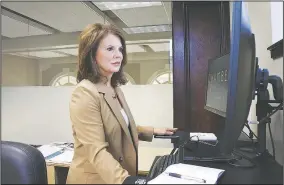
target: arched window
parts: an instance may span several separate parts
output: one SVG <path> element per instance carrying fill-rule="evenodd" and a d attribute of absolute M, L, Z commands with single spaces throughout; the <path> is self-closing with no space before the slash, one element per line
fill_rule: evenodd
<path fill-rule="evenodd" d="M 132 85 L 136 84 L 134 79 L 127 73 L 124 72 L 124 74 L 126 78 L 128 81 L 125 85 Z"/>
<path fill-rule="evenodd" d="M 64 73 L 66 74 L 62 74 L 55 78 L 55 80 L 53 80 L 51 86 L 73 86 L 77 84 L 76 78 L 73 74 L 69 73 Z"/>
<path fill-rule="evenodd" d="M 64 73 L 66 74 L 61 74 L 57 77 L 54 79 L 56 80 L 52 80 L 51 86 L 73 86 L 77 84 L 76 78 L 73 74 L 69 73 Z M 129 82 L 125 85 L 131 85 L 135 84 L 135 83 L 134 79 L 129 75 L 130 74 L 124 73 L 128 81 Z"/>
<path fill-rule="evenodd" d="M 151 79 L 149 83 L 150 84 L 172 84 L 173 82 L 173 75 L 171 71 L 163 71 L 165 72 L 161 72 L 154 76 L 156 77 L 152 78 Z"/>

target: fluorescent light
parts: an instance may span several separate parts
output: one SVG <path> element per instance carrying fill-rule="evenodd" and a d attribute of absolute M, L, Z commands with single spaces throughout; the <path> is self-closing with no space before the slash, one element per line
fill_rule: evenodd
<path fill-rule="evenodd" d="M 166 43 L 170 42 L 171 39 L 154 39 L 150 40 L 138 40 L 130 41 L 126 41 L 126 44 L 140 44 L 155 43 Z"/>
<path fill-rule="evenodd" d="M 48 47 L 36 48 L 39 49 L 65 49 L 78 48 L 79 45 L 78 44 L 75 44 L 71 45 L 66 45 L 54 46 Z"/>
<path fill-rule="evenodd" d="M 163 4 L 160 2 L 93 2 L 99 9 L 103 11 L 108 10 L 116 10 L 121 9 L 136 8 L 144 7 L 155 6 L 160 6 Z"/>
<path fill-rule="evenodd" d="M 171 30 L 171 25 L 156 25 L 154 26 L 149 26 L 135 27 L 123 28 L 124 31 L 129 34 L 145 33 L 154 32 L 170 32 Z"/>
<path fill-rule="evenodd" d="M 53 52 L 49 51 L 34 51 L 30 52 L 22 52 L 14 53 L 20 55 L 21 55 L 25 57 L 30 57 L 28 56 L 42 58 L 47 58 L 62 57 L 66 57 L 66 55 Z"/>
<path fill-rule="evenodd" d="M 76 56 L 78 56 L 78 48 L 65 48 L 67 49 L 63 49 L 53 50 L 56 51 L 68 54 Z"/>

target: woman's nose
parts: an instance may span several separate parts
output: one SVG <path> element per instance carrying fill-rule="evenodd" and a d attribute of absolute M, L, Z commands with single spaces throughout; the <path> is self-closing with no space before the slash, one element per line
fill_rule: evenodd
<path fill-rule="evenodd" d="M 115 52 L 115 58 L 122 58 L 123 55 L 122 55 L 121 51 L 117 50 Z"/>

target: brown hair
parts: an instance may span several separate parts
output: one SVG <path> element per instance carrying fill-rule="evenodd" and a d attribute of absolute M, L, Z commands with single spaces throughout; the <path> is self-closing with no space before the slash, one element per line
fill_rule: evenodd
<path fill-rule="evenodd" d="M 127 81 L 123 73 L 123 67 L 127 64 L 126 47 L 125 40 L 121 32 L 115 27 L 111 25 L 105 25 L 97 23 L 98 24 L 90 24 L 82 31 L 80 35 L 78 55 L 79 59 L 78 64 L 77 81 L 78 83 L 84 79 L 87 79 L 94 83 L 101 81 L 105 77 L 101 75 L 97 63 L 92 61 L 95 58 L 98 47 L 102 39 L 106 37 L 109 33 L 119 37 L 123 48 L 122 50 L 123 58 L 121 67 L 119 71 L 113 74 L 111 81 L 111 85 L 114 87 L 125 84 Z"/>

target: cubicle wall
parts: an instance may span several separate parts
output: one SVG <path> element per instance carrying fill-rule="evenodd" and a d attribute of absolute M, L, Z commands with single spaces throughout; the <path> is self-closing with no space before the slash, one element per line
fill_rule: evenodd
<path fill-rule="evenodd" d="M 2 121 L 2 140 L 9 140 L 22 142 L 30 144 L 39 145 L 57 141 L 66 142 L 73 142 L 70 118 L 69 117 L 69 102 L 74 86 L 56 87 L 31 86 L 27 87 L 2 87 Z M 127 101 L 132 111 L 136 124 L 143 125 L 151 125 L 155 127 L 173 127 L 173 104 L 172 85 L 130 85 L 122 87 Z M 153 145 L 157 147 L 173 146 L 170 141 L 166 142 L 158 139 L 151 143 L 141 142 L 141 145 Z"/>

